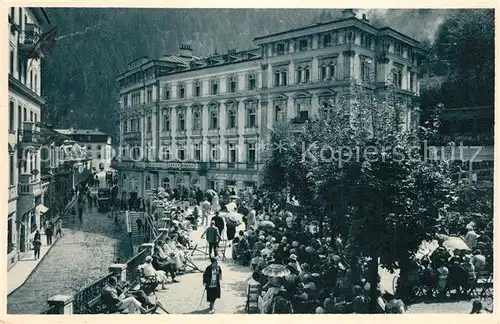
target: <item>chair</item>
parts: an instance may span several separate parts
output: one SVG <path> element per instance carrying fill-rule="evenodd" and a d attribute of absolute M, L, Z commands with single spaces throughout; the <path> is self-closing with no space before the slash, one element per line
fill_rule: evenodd
<path fill-rule="evenodd" d="M 226 258 L 226 254 L 225 256 L 227 245 L 227 239 L 224 239 L 220 241 L 218 246 L 217 248 L 217 252 L 218 256 L 220 253 L 222 256 L 222 260 L 225 260 Z"/>
<path fill-rule="evenodd" d="M 474 294 L 476 297 L 485 298 L 490 294 L 492 294 L 493 284 L 493 274 L 489 271 L 485 270 L 487 271 L 481 271 L 477 273 L 477 278 L 474 286 L 472 290 L 471 294 Z"/>
<path fill-rule="evenodd" d="M 251 281 L 248 286 L 247 293 L 247 299 L 245 309 L 249 314 L 252 312 L 260 312 L 258 302 L 259 297 L 262 291 L 262 287 L 261 284 L 256 281 Z"/>

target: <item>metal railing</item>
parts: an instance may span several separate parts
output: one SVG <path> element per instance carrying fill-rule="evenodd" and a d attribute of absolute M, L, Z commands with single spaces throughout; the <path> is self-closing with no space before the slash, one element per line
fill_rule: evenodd
<path fill-rule="evenodd" d="M 106 275 L 95 281 L 78 292 L 74 295 L 73 306 L 73 312 L 76 314 L 86 314 L 96 311 L 89 309 L 88 303 L 92 300 L 101 295 L 103 289 L 108 282 L 109 278 L 113 276 L 113 272 Z M 102 307 L 101 302 L 95 307 Z"/>
<path fill-rule="evenodd" d="M 145 259 L 148 251 L 147 250 L 143 250 L 139 252 L 139 253 L 135 255 L 126 262 L 127 266 L 126 271 L 126 275 L 127 281 L 131 282 L 132 283 L 137 282 L 140 276 L 139 270 L 138 269 L 139 265 L 140 265 L 145 262 Z"/>
<path fill-rule="evenodd" d="M 95 303 L 94 305 L 90 305 L 90 302 L 94 299 L 100 296 L 110 277 L 115 274 L 109 273 L 86 286 L 74 295 L 73 306 L 73 314 L 95 314 L 100 312 L 103 308 L 102 302 Z M 145 262 L 145 259 L 149 252 L 149 250 L 142 250 L 126 261 L 126 277 L 128 282 L 133 283 L 137 282 L 140 276 L 139 265 Z M 150 215 L 146 214 L 146 222 L 145 226 L 149 228 L 148 231 L 150 236 L 147 241 L 153 243 L 157 241 L 160 237 L 157 226 Z M 55 314 L 53 305 L 42 312 L 42 314 Z"/>

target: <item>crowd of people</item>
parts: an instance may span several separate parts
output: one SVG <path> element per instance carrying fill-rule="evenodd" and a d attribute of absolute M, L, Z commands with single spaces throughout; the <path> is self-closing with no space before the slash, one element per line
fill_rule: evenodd
<path fill-rule="evenodd" d="M 444 298 L 453 291 L 453 296 L 470 296 L 479 273 L 492 270 L 492 255 L 491 242 L 484 233 L 489 228 L 481 229 L 481 235 L 474 236 L 476 224 L 469 224 L 464 240 L 470 248 L 451 251 L 443 245 L 445 239 L 438 239 L 438 247 L 431 253 L 420 258 L 414 258 L 399 264 L 400 272 L 395 292 L 389 293 L 380 286 L 380 277 L 373 292 L 370 281 L 372 261 L 369 257 L 349 254 L 341 237 L 325 237 L 320 234 L 319 224 L 287 209 L 286 203 L 270 205 L 263 204 L 262 193 L 254 189 L 238 192 L 226 190 L 219 192 L 194 190 L 187 196 L 192 198 L 193 212 L 188 214 L 187 208 L 165 204 L 158 205 L 149 199 L 144 199 L 144 208 L 155 216 L 156 221 L 163 218 L 167 209 L 169 231 L 163 241 L 156 241 L 152 257 L 148 257 L 142 266 L 143 280 L 150 280 L 163 288 L 168 281 L 178 282 L 178 276 L 185 272 L 188 266 L 198 269 L 187 251 L 193 248 L 189 236 L 189 231 L 201 225 L 206 226 L 201 237 L 206 238 L 211 265 L 206 269 L 203 278 L 205 288 L 217 288 L 209 295 L 210 310 L 213 314 L 215 299 L 220 297 L 220 277 L 222 271 L 217 263 L 220 241 L 227 240 L 232 249 L 232 261 L 248 267 L 252 274 L 252 279 L 248 284 L 248 294 L 257 291 L 259 311 L 266 314 L 317 313 L 405 313 L 408 307 L 417 297 Z M 163 197 L 168 201 L 175 201 L 174 191 L 165 191 Z M 474 301 L 472 313 L 480 313 L 483 307 L 479 301 Z M 271 265 L 280 271 L 276 273 L 267 272 Z"/>
<path fill-rule="evenodd" d="M 256 209 L 242 201 L 240 211 L 244 214 L 245 230 L 240 230 L 233 242 L 233 259 L 240 264 L 251 267 L 253 274 L 249 286 L 259 286 L 263 291 L 259 298 L 260 312 L 265 313 L 404 313 L 409 304 L 415 301 L 417 297 L 444 297 L 454 292 L 453 296 L 471 296 L 479 273 L 492 270 L 492 244 L 486 235 L 480 235 L 474 243 L 467 248 L 450 251 L 442 245 L 444 240 L 438 239 L 439 247 L 431 254 L 420 259 L 415 258 L 399 264 L 400 274 L 397 288 L 393 293 L 389 293 L 381 288 L 379 278 L 375 294 L 370 293 L 371 286 L 369 281 L 371 262 L 370 257 L 354 256 L 347 254 L 341 238 L 329 238 L 320 236 L 317 223 L 298 218 L 297 214 L 275 205 L 273 210 L 262 208 Z M 282 265 L 284 273 L 278 277 L 263 274 L 265 268 L 272 264 Z M 254 195 L 253 202 L 260 200 Z M 370 303 L 375 295 L 376 302 Z M 470 244 L 466 236 L 464 241 Z M 477 312 L 478 302 L 474 306 Z M 469 228 L 469 236 L 473 228 Z"/>

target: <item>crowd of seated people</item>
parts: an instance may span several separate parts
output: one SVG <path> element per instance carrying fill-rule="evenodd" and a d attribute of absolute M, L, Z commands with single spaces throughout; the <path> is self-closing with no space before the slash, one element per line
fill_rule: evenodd
<path fill-rule="evenodd" d="M 188 220 L 186 220 L 186 212 L 182 208 L 171 205 L 162 211 L 164 217 L 168 218 L 169 221 L 164 225 L 168 230 L 162 240 L 156 240 L 153 249 L 152 255 L 147 255 L 142 264 L 137 267 L 140 275 L 139 284 L 140 288 L 132 291 L 124 290 L 121 283 L 117 281 L 115 277 L 111 277 L 110 282 L 103 289 L 101 295 L 102 301 L 106 308 L 110 312 L 120 312 L 124 310 L 128 313 L 151 313 L 154 307 L 158 307 L 158 303 L 152 303 L 150 300 L 155 298 L 155 292 L 160 289 L 165 290 L 169 282 L 178 283 L 178 276 L 184 274 L 188 268 L 198 269 L 194 263 L 188 251 L 191 247 L 191 242 L 189 238 L 190 225 Z M 122 293 L 126 291 L 126 296 Z"/>
<path fill-rule="evenodd" d="M 258 282 L 263 292 L 260 297 L 260 311 L 266 313 L 272 312 L 299 313 L 404 313 L 407 305 L 415 300 L 416 286 L 425 287 L 420 293 L 425 297 L 443 296 L 454 288 L 458 294 L 470 294 L 472 290 L 479 271 L 486 269 L 491 263 L 479 248 L 472 251 L 475 253 L 465 255 L 456 251 L 452 254 L 445 248 L 441 246 L 429 257 L 419 260 L 410 260 L 405 264 L 400 264 L 401 272 L 398 288 L 394 293 L 389 293 L 380 287 L 380 279 L 375 290 L 371 293 L 370 276 L 371 259 L 359 255 L 351 256 L 346 253 L 341 237 L 331 238 L 320 237 L 317 224 L 300 220 L 291 212 L 272 212 L 267 215 L 262 211 L 258 213 L 250 208 L 245 217 L 246 229 L 239 232 L 233 241 L 233 261 L 252 268 L 254 281 Z M 268 278 L 262 274 L 262 270 L 272 263 L 285 265 L 291 274 L 281 278 Z M 275 226 L 266 227 L 258 226 L 263 221 L 271 221 Z M 255 219 L 248 222 L 250 217 Z M 377 301 L 371 302 L 375 297 Z"/>

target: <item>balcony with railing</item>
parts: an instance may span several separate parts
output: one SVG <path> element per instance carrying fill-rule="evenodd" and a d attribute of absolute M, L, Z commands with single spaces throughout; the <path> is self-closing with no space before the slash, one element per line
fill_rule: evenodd
<path fill-rule="evenodd" d="M 208 136 L 219 136 L 220 134 L 220 133 L 219 129 L 215 128 L 213 129 L 209 129 L 208 132 Z"/>
<path fill-rule="evenodd" d="M 193 129 L 191 132 L 192 136 L 196 136 L 201 137 L 202 135 L 202 130 L 200 129 Z"/>
<path fill-rule="evenodd" d="M 9 186 L 9 200 L 14 199 L 18 196 L 18 189 L 16 185 L 11 185 L 13 186 Z"/>
<path fill-rule="evenodd" d="M 219 171 L 223 170 L 242 171 L 246 171 L 248 170 L 253 172 L 256 171 L 260 170 L 263 165 L 263 163 L 251 162 L 217 162 L 211 161 L 209 162 L 208 163 L 208 169 L 211 170 L 219 170 Z"/>
<path fill-rule="evenodd" d="M 32 50 L 42 34 L 41 29 L 38 25 L 30 23 L 26 23 L 24 27 L 25 27 L 24 30 L 20 31 L 19 38 L 19 48 L 20 50 L 25 52 L 29 52 Z"/>
<path fill-rule="evenodd" d="M 40 133 L 36 128 L 34 123 L 32 122 L 26 121 L 22 123 L 22 128 L 23 129 L 19 130 L 19 145 L 21 149 L 29 147 L 34 147 L 34 148 L 38 147 L 41 143 L 40 142 L 41 138 L 40 137 Z"/>
<path fill-rule="evenodd" d="M 123 139 L 126 140 L 140 140 L 141 138 L 141 132 L 127 132 L 123 134 Z"/>

